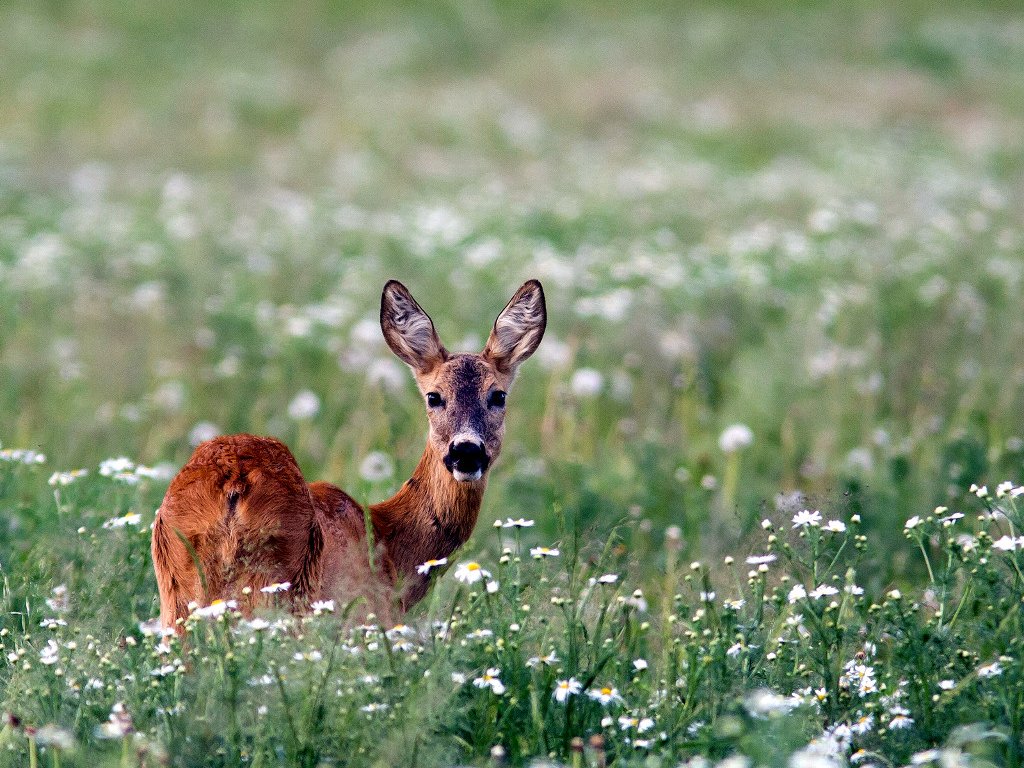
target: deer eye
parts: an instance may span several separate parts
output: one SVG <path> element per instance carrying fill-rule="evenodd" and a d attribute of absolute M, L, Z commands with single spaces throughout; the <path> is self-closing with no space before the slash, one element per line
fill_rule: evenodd
<path fill-rule="evenodd" d="M 500 390 L 496 390 L 491 393 L 488 399 L 488 406 L 492 408 L 501 408 L 505 407 L 506 401 L 506 392 Z"/>
<path fill-rule="evenodd" d="M 433 408 L 439 407 L 442 405 L 443 401 L 440 394 L 432 391 L 427 393 L 426 398 L 427 406 Z"/>

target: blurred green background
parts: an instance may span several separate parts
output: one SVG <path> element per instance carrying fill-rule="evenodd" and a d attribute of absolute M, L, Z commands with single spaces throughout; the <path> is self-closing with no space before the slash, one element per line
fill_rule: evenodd
<path fill-rule="evenodd" d="M 905 567 L 886 544 L 908 515 L 928 511 L 976 481 L 1022 480 L 1024 164 L 1024 16 L 1016 3 L 484 3 L 94 2 L 5 2 L 0 17 L 0 444 L 44 451 L 47 471 L 87 468 L 120 454 L 151 465 L 184 463 L 197 439 L 221 432 L 271 433 L 289 442 L 308 477 L 330 479 L 367 501 L 383 498 L 409 474 L 422 450 L 426 422 L 410 376 L 385 347 L 376 324 L 380 288 L 392 276 L 408 284 L 453 349 L 479 349 L 497 312 L 524 278 L 542 279 L 550 306 L 548 336 L 510 395 L 506 446 L 485 501 L 484 517 L 534 516 L 547 540 L 574 519 L 600 533 L 626 520 L 634 552 L 658 551 L 665 526 L 680 525 L 690 553 L 734 548 L 761 518 L 808 506 L 862 512 L 887 578 Z M 67 531 L 35 498 L 0 498 L 10 527 L 0 533 L 0 559 Z M 384 481 L 359 470 L 371 451 L 384 451 L 396 468 Z M 749 427 L 752 443 L 734 450 L 719 438 L 734 423 Z"/>

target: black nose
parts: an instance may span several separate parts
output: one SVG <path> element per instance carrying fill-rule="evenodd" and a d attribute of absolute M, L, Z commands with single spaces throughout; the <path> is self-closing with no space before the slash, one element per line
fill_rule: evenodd
<path fill-rule="evenodd" d="M 488 463 L 488 458 L 482 444 L 468 441 L 450 443 L 448 454 L 445 458 L 445 464 L 449 471 L 458 471 L 467 474 L 486 471 Z"/>

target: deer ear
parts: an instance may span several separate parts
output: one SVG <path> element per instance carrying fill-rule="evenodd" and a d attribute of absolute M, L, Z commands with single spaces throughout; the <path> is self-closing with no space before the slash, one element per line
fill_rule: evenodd
<path fill-rule="evenodd" d="M 384 337 L 391 350 L 417 373 L 426 373 L 445 361 L 448 355 L 436 332 L 430 317 L 418 304 L 405 286 L 397 281 L 391 280 L 384 287 L 381 300 L 380 321 Z"/>
<path fill-rule="evenodd" d="M 513 376 L 518 366 L 536 350 L 540 343 L 546 327 L 546 309 L 543 288 L 538 280 L 530 280 L 523 284 L 498 316 L 482 354 L 492 362 L 499 371 Z"/>

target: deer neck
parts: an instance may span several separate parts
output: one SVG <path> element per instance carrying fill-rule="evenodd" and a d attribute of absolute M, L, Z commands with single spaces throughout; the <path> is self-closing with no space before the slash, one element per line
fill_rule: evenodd
<path fill-rule="evenodd" d="M 370 507 L 371 517 L 375 531 L 398 575 L 414 577 L 416 566 L 428 560 L 446 558 L 468 539 L 476 524 L 486 484 L 486 476 L 475 482 L 458 482 L 445 467 L 442 459 L 429 443 L 412 476 L 393 497 Z"/>

